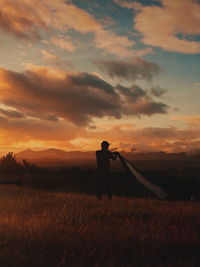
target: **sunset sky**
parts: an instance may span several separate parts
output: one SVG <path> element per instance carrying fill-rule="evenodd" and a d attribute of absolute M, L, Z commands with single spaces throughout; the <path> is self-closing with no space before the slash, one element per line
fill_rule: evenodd
<path fill-rule="evenodd" d="M 131 151 L 164 151 L 168 152 L 193 151 L 200 149 L 200 0 L 141 0 L 135 1 L 107 0 L 0 0 L 0 149 L 0 154 L 10 151 L 15 152 L 30 148 L 37 150 L 53 147 L 65 150 L 96 150 L 102 140 L 108 140 L 111 144 L 111 149 Z"/>

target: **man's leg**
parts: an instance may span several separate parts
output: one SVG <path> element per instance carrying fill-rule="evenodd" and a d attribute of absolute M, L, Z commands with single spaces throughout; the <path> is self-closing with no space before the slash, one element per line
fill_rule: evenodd
<path fill-rule="evenodd" d="M 97 176 L 96 179 L 95 187 L 95 191 L 97 199 L 101 199 L 102 193 L 102 188 L 101 181 L 99 176 Z"/>
<path fill-rule="evenodd" d="M 111 180 L 110 176 L 107 177 L 106 190 L 107 198 L 110 200 L 112 200 L 112 193 Z"/>

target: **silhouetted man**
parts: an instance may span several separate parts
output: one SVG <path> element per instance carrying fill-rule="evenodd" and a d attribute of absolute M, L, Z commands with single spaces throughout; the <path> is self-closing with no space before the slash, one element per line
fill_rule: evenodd
<path fill-rule="evenodd" d="M 101 144 L 102 149 L 97 151 L 96 150 L 97 167 L 98 175 L 97 173 L 96 184 L 96 195 L 99 200 L 104 192 L 107 196 L 111 201 L 112 197 L 111 185 L 110 168 L 110 159 L 115 160 L 119 154 L 118 152 L 112 152 L 108 150 L 109 146 L 109 144 L 107 141 L 103 141 Z"/>

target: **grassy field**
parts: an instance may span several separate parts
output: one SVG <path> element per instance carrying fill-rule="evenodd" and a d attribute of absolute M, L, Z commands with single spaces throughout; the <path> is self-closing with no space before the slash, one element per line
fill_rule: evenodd
<path fill-rule="evenodd" d="M 57 266 L 62 267 L 67 266 L 158 266 L 200 266 L 200 203 L 186 202 L 164 202 L 156 200 L 116 197 L 111 201 L 105 199 L 97 201 L 94 196 L 79 194 L 39 191 L 22 187 L 0 185 L 0 266 L 5 267 L 9 266 L 16 267 L 30 266 L 45 267 Z"/>

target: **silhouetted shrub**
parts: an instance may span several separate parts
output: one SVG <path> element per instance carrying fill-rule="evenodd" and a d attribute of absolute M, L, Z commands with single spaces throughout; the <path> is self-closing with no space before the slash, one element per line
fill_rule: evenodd
<path fill-rule="evenodd" d="M 19 168 L 22 166 L 15 160 L 17 159 L 13 156 L 13 152 L 9 152 L 8 154 L 2 157 L 1 156 L 0 165 L 1 167 L 6 168 L 13 169 L 11 168 L 17 169 L 15 168 Z"/>
<path fill-rule="evenodd" d="M 12 152 L 9 152 L 8 154 L 0 158 L 0 170 L 2 173 L 17 174 L 24 174 L 31 173 L 29 174 L 35 173 L 40 170 L 36 167 L 36 165 L 29 162 L 25 159 L 22 162 L 22 164 L 16 161 L 16 159 Z"/>
<path fill-rule="evenodd" d="M 22 163 L 23 161 L 23 166 L 25 169 L 27 171 L 31 173 L 35 172 L 37 169 L 36 165 L 32 163 L 31 163 L 25 159 L 23 159 Z"/>

